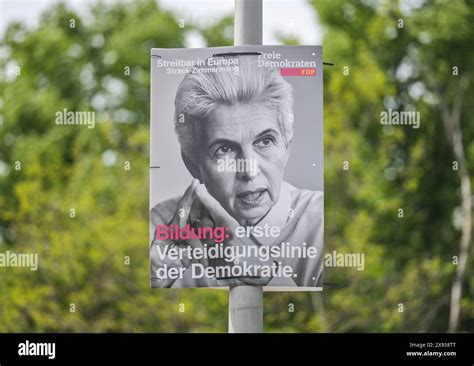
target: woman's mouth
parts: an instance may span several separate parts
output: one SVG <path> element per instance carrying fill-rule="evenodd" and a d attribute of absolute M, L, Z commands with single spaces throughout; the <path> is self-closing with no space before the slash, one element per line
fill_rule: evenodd
<path fill-rule="evenodd" d="M 255 207 L 259 206 L 264 199 L 265 195 L 267 194 L 267 190 L 262 188 L 256 190 L 250 191 L 246 191 L 238 194 L 236 197 L 241 204 L 247 207 Z"/>

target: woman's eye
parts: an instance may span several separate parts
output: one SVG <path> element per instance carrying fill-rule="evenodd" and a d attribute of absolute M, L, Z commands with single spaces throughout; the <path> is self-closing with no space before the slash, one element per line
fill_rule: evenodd
<path fill-rule="evenodd" d="M 270 137 L 266 137 L 258 141 L 256 145 L 260 147 L 267 147 L 274 143 L 274 139 Z"/>
<path fill-rule="evenodd" d="M 216 150 L 217 155 L 218 154 L 227 154 L 231 152 L 232 150 L 233 149 L 229 146 L 222 146 L 220 147 Z"/>

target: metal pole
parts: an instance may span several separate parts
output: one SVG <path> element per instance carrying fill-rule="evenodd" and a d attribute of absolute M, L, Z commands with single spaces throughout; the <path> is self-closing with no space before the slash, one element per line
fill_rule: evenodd
<path fill-rule="evenodd" d="M 256 286 L 238 286 L 229 288 L 229 318 L 228 333 L 261 333 L 263 330 L 263 291 L 262 287 Z M 262 45 L 262 0 L 235 0 L 234 31 L 234 45 Z"/>
<path fill-rule="evenodd" d="M 261 333 L 263 330 L 263 292 L 262 287 L 256 286 L 236 286 L 229 289 L 229 333 Z"/>
<path fill-rule="evenodd" d="M 234 21 L 234 45 L 262 45 L 263 40 L 262 33 L 262 21 L 263 13 L 262 0 L 235 0 Z"/>

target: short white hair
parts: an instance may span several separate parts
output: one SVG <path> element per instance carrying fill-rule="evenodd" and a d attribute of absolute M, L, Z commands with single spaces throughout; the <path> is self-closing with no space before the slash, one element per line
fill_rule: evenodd
<path fill-rule="evenodd" d="M 224 57 L 238 59 L 238 70 L 220 72 L 198 72 L 202 69 L 210 67 L 207 60 L 205 65 L 199 66 L 193 72 L 186 75 L 178 88 L 175 100 L 175 128 L 182 152 L 187 158 L 193 161 L 197 161 L 199 142 L 198 123 L 206 120 L 208 116 L 220 106 L 225 105 L 230 106 L 238 104 L 248 104 L 255 103 L 276 110 L 278 124 L 286 145 L 290 143 L 293 137 L 293 91 L 291 86 L 280 74 L 277 68 L 258 67 L 257 56 L 250 55 L 222 56 Z"/>

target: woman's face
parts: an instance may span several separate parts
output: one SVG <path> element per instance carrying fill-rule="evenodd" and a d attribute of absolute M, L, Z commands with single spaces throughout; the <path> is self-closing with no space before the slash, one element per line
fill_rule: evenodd
<path fill-rule="evenodd" d="M 222 106 L 209 115 L 208 120 L 200 125 L 201 132 L 199 162 L 199 168 L 202 180 L 210 194 L 242 225 L 252 225 L 259 221 L 272 207 L 279 199 L 280 189 L 284 171 L 289 155 L 289 149 L 285 144 L 277 119 L 277 114 L 275 110 L 256 104 L 245 104 L 230 106 Z"/>

